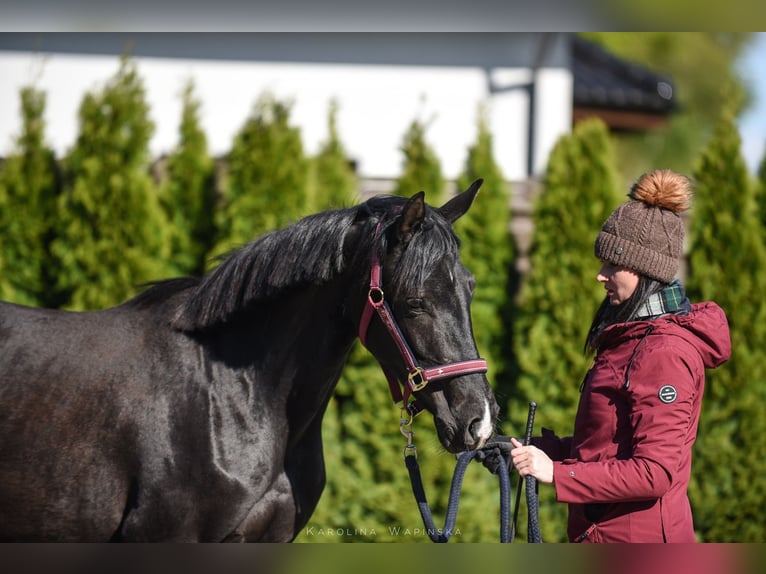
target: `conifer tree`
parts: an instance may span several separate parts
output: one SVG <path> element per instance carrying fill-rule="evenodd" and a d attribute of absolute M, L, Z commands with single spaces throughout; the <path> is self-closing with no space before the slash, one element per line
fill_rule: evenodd
<path fill-rule="evenodd" d="M 0 169 L 0 195 L 4 196 L 0 210 L 0 226 L 2 242 L 0 246 L 0 295 L 4 299 L 28 305 L 45 306 L 53 304 L 49 296 L 51 281 L 51 258 L 49 249 L 56 215 L 56 199 L 59 184 L 58 169 L 53 151 L 46 146 L 44 114 L 46 99 L 46 94 L 28 86 L 21 90 L 22 132 L 17 141 L 17 151 L 5 161 Z"/>
<path fill-rule="evenodd" d="M 350 166 L 348 156 L 338 135 L 337 124 L 338 107 L 337 102 L 331 102 L 328 118 L 328 138 L 322 145 L 313 162 L 314 211 L 320 211 L 325 209 L 347 207 L 357 202 L 359 198 L 357 177 Z"/>
<path fill-rule="evenodd" d="M 397 180 L 395 185 L 394 194 L 409 197 L 419 191 L 426 191 L 426 201 L 432 205 L 441 205 L 445 196 L 445 185 L 440 162 L 435 152 L 426 139 L 426 125 L 420 121 L 416 119 L 410 125 L 404 136 L 401 148 L 404 158 L 402 173 Z"/>
<path fill-rule="evenodd" d="M 761 227 L 762 236 L 766 237 L 766 150 L 758 168 L 757 175 L 757 191 L 759 220 Z"/>
<path fill-rule="evenodd" d="M 183 91 L 179 144 L 167 161 L 167 177 L 162 189 L 162 203 L 169 221 L 173 264 L 179 275 L 202 275 L 206 267 L 206 258 L 215 241 L 214 215 L 216 202 L 213 159 L 209 156 L 206 136 L 201 126 L 199 117 L 200 103 L 194 94 L 194 85 L 190 81 Z"/>
<path fill-rule="evenodd" d="M 0 300 L 7 300 L 12 301 L 14 296 L 12 286 L 10 279 L 4 271 L 5 267 L 3 251 L 4 250 L 0 249 Z M 8 205 L 8 195 L 2 181 L 2 177 L 0 177 L 0 213 L 5 213 Z M 6 228 L 4 226 L 0 228 L 0 239 L 4 240 Z M 0 160 L 0 174 L 2 173 L 3 165 L 2 160 Z"/>
<path fill-rule="evenodd" d="M 480 178 L 484 180 L 479 193 L 471 209 L 455 223 L 455 230 L 461 240 L 461 258 L 465 266 L 473 273 L 476 284 L 471 310 L 476 341 L 481 355 L 488 360 L 488 376 L 494 384 L 495 392 L 506 397 L 508 390 L 498 393 L 497 378 L 507 374 L 507 363 L 510 354 L 511 304 L 517 279 L 514 264 L 516 250 L 514 238 L 510 231 L 511 212 L 510 207 L 510 188 L 493 156 L 493 139 L 483 109 L 479 116 L 476 142 L 469 148 L 464 169 L 457 182 L 459 191 L 465 189 L 475 180 Z"/>
<path fill-rule="evenodd" d="M 259 97 L 252 115 L 247 120 L 236 136 L 229 157 L 229 174 L 224 207 L 219 213 L 219 239 L 214 250 L 216 254 L 223 254 L 267 232 L 284 227 L 311 212 L 311 207 L 308 203 L 309 164 L 306 158 L 299 128 L 290 125 L 290 103 L 278 100 L 268 92 Z"/>
<path fill-rule="evenodd" d="M 123 57 L 118 71 L 102 90 L 85 94 L 79 110 L 80 132 L 73 148 L 65 159 L 68 180 L 60 197 L 58 235 L 51 245 L 57 261 L 58 292 L 63 307 L 77 310 L 100 308 L 116 304 L 136 294 L 142 284 L 165 277 L 167 256 L 166 224 L 156 190 L 148 172 L 148 146 L 154 127 L 149 117 L 144 87 L 133 62 L 127 57 Z"/>
<path fill-rule="evenodd" d="M 698 536 L 705 542 L 761 542 L 766 535 L 762 513 L 763 501 L 766 497 L 766 440 L 766 317 L 766 303 L 763 296 L 766 291 L 766 253 L 763 242 L 763 230 L 756 216 L 756 197 L 740 149 L 741 141 L 731 113 L 726 109 L 694 171 L 695 191 L 689 228 L 689 268 L 687 286 L 691 301 L 716 301 L 726 312 L 731 329 L 732 356 L 728 363 L 708 372 L 689 491 Z"/>
<path fill-rule="evenodd" d="M 538 405 L 535 427 L 536 435 L 544 425 L 562 436 L 571 436 L 581 383 L 591 359 L 583 353 L 584 341 L 593 316 L 603 298 L 603 291 L 595 280 L 600 265 L 593 255 L 594 240 L 603 223 L 620 201 L 614 156 L 606 127 L 599 119 L 579 123 L 571 134 L 561 137 L 552 150 L 544 177 L 542 194 L 536 199 L 533 210 L 534 228 L 529 258 L 531 267 L 522 282 L 514 331 L 513 347 L 518 370 L 516 390 L 509 406 L 512 433 L 524 433 L 528 402 L 534 400 Z M 543 484 L 540 488 L 540 519 L 543 541 L 566 541 L 566 506 L 555 502 L 554 490 Z"/>

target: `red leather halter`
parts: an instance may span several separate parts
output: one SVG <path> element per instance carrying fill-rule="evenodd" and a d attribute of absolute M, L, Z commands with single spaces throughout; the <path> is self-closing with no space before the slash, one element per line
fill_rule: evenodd
<path fill-rule="evenodd" d="M 366 304 L 361 317 L 359 329 L 359 338 L 366 348 L 366 335 L 374 312 L 376 312 L 392 338 L 405 362 L 408 373 L 407 380 L 403 382 L 404 390 L 403 394 L 397 377 L 382 365 L 381 366 L 387 378 L 392 398 L 395 404 L 400 402 L 413 416 L 422 410 L 416 400 L 410 401 L 413 392 L 421 390 L 430 382 L 446 379 L 469 374 L 484 373 L 488 370 L 485 359 L 474 359 L 427 368 L 423 368 L 419 366 L 384 297 L 382 286 L 382 268 L 377 251 L 377 238 L 381 227 L 378 223 L 371 261 L 370 287 Z"/>

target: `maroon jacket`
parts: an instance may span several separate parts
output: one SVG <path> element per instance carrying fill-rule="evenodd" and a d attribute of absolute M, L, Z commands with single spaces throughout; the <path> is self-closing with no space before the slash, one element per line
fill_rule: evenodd
<path fill-rule="evenodd" d="M 730 357 L 731 347 L 727 318 L 721 308 L 714 303 L 693 304 L 690 314 L 665 316 L 651 321 L 637 321 L 609 326 L 602 335 L 597 355 L 585 379 L 572 437 L 559 438 L 547 430 L 533 442 L 554 460 L 554 484 L 558 501 L 569 503 L 568 537 L 572 542 L 695 542 L 695 536 L 687 490 L 690 478 L 692 451 L 698 425 L 705 378 L 705 368 L 717 367 Z"/>

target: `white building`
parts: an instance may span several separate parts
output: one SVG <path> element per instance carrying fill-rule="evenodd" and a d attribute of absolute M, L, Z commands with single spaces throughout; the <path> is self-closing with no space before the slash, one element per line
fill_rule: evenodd
<path fill-rule="evenodd" d="M 85 92 L 99 89 L 118 71 L 120 55 L 130 54 L 146 87 L 147 97 L 156 130 L 150 149 L 157 156 L 170 152 L 177 143 L 181 109 L 180 92 L 190 78 L 202 103 L 202 122 L 213 156 L 226 155 L 259 96 L 268 91 L 281 100 L 292 101 L 292 122 L 300 127 L 307 153 L 312 154 L 326 137 L 329 102 L 338 101 L 338 134 L 362 178 L 389 180 L 400 175 L 403 157 L 399 149 L 408 126 L 415 118 L 427 123 L 426 138 L 440 159 L 445 177 L 454 178 L 463 169 L 469 145 L 475 142 L 479 106 L 485 104 L 495 144 L 495 158 L 508 180 L 523 180 L 540 173 L 557 138 L 571 130 L 573 117 L 573 82 L 570 35 L 565 33 L 4 33 L 0 34 L 0 157 L 10 154 L 21 128 L 19 90 L 30 84 L 47 93 L 46 132 L 50 144 L 60 157 L 73 145 L 78 132 L 78 109 Z"/>

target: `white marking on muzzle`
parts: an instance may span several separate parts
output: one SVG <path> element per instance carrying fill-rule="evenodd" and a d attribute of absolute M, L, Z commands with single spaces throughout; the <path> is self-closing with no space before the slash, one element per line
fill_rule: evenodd
<path fill-rule="evenodd" d="M 477 431 L 477 435 L 480 439 L 479 448 L 483 447 L 484 443 L 489 439 L 493 431 L 493 427 L 489 403 L 485 398 L 485 408 L 481 423 Z"/>

